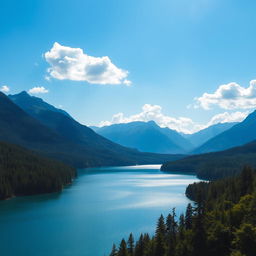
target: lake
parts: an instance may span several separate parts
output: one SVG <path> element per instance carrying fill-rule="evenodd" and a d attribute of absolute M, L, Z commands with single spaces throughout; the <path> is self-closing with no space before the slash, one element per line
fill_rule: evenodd
<path fill-rule="evenodd" d="M 79 175 L 72 185 L 66 188 L 60 193 L 26 197 L 22 197 L 0 202 L 0 254 L 6 256 L 103 256 L 109 254 L 113 243 L 119 243 L 122 237 L 127 238 L 131 231 L 137 237 L 142 232 L 148 232 L 153 234 L 156 222 L 161 213 L 167 215 L 174 206 L 178 214 L 185 211 L 186 206 L 189 201 L 184 194 L 187 185 L 198 180 L 194 175 L 189 175 L 173 173 L 164 173 L 160 171 L 160 165 L 149 165 L 145 166 L 114 167 L 79 170 Z"/>

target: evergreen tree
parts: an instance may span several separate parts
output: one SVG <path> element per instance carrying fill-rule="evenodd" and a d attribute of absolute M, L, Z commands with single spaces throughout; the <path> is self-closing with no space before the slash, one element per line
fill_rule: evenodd
<path fill-rule="evenodd" d="M 110 252 L 110 256 L 118 256 L 118 251 L 115 244 L 113 244 L 111 254 Z"/>
<path fill-rule="evenodd" d="M 155 237 L 155 251 L 154 256 L 164 256 L 166 250 L 165 247 L 165 241 L 166 227 L 163 215 L 162 214 L 158 220 Z"/>
<path fill-rule="evenodd" d="M 129 256 L 127 248 L 127 245 L 124 239 L 122 239 L 122 240 L 119 247 L 118 256 Z"/>
<path fill-rule="evenodd" d="M 189 204 L 186 211 L 186 216 L 181 215 L 177 224 L 175 210 L 174 210 L 166 217 L 166 224 L 162 215 L 158 220 L 155 235 L 150 238 L 148 234 L 142 234 L 136 244 L 135 249 L 134 256 L 256 256 L 256 173 L 245 167 L 242 173 L 238 176 L 212 182 L 200 182 L 190 186 L 189 193 L 196 201 L 196 207 L 194 208 Z M 123 256 L 125 253 L 124 246 L 120 246 L 119 253 Z"/>
<path fill-rule="evenodd" d="M 256 227 L 255 227 L 251 224 L 243 223 L 241 226 L 235 233 L 235 237 L 234 244 L 237 249 L 243 254 L 247 256 L 255 256 L 256 254 Z"/>
<path fill-rule="evenodd" d="M 192 224 L 193 210 L 191 203 L 190 202 L 187 206 L 186 210 L 185 221 L 185 225 L 186 229 L 190 229 L 192 228 Z"/>
<path fill-rule="evenodd" d="M 134 239 L 132 233 L 130 233 L 127 243 L 128 245 L 128 252 L 130 256 L 133 256 L 134 254 Z"/>

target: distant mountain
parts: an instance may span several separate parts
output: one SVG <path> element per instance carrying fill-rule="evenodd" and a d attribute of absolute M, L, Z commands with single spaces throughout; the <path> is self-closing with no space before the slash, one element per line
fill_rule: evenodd
<path fill-rule="evenodd" d="M 248 165 L 256 168 L 256 141 L 254 141 L 239 147 L 235 147 L 227 150 L 218 152 L 201 154 L 197 155 L 190 156 L 179 160 L 168 162 L 162 165 L 161 170 L 164 171 L 180 172 L 191 173 L 196 173 L 199 178 L 211 180 L 233 175 L 241 171 L 243 166 Z"/>
<path fill-rule="evenodd" d="M 184 153 L 192 149 L 191 143 L 184 138 L 177 132 L 168 128 L 162 128 L 157 125 L 154 121 L 144 122 L 137 121 L 135 122 L 116 124 L 99 128 L 100 127 L 90 127 L 99 134 L 111 140 L 124 146 L 135 148 L 139 150 L 144 152 L 165 153 L 170 153 L 175 154 L 180 153 Z"/>
<path fill-rule="evenodd" d="M 58 159 L 77 167 L 98 166 L 121 165 L 158 163 L 162 163 L 168 160 L 180 158 L 182 156 L 162 155 L 158 154 L 142 153 L 136 150 L 124 147 L 110 141 L 97 134 L 91 129 L 77 122 L 65 112 L 54 107 L 46 103 L 39 98 L 30 96 L 25 92 L 14 95 L 9 95 L 9 100 L 4 94 L 0 94 L 0 132 L 0 140 L 11 142 L 42 152 L 47 155 Z"/>
<path fill-rule="evenodd" d="M 208 127 L 193 134 L 183 134 L 183 136 L 187 139 L 196 147 L 198 147 L 205 143 L 207 141 L 221 133 L 229 129 L 235 125 L 239 123 L 236 122 L 232 122 L 228 123 L 219 123 Z"/>
<path fill-rule="evenodd" d="M 208 141 L 193 151 L 193 153 L 197 154 L 209 152 L 214 152 L 234 147 L 239 146 L 252 141 L 256 139 L 256 111 L 252 112 L 254 113 L 249 114 L 247 118 L 243 121 L 242 122 L 235 125 L 229 129 L 221 133 Z"/>

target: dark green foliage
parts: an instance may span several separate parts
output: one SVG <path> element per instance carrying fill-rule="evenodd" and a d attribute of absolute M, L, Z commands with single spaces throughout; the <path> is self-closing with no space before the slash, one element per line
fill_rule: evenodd
<path fill-rule="evenodd" d="M 134 238 L 132 234 L 133 233 L 131 233 L 127 242 L 128 244 L 128 252 L 130 256 L 133 256 L 134 254 Z"/>
<path fill-rule="evenodd" d="M 189 204 L 187 206 L 185 218 L 185 228 L 187 229 L 191 229 L 192 227 L 193 210 L 192 206 L 189 202 Z"/>
<path fill-rule="evenodd" d="M 71 183 L 76 174 L 75 169 L 72 168 L 54 160 L 49 159 L 42 157 L 35 153 L 14 145 L 0 142 L 0 199 L 3 199 L 17 195 L 30 195 L 34 194 L 56 192 L 61 190 L 64 185 Z"/>
<path fill-rule="evenodd" d="M 124 239 L 123 239 L 120 244 L 118 252 L 118 256 L 129 256 L 128 252 L 127 245 Z"/>
<path fill-rule="evenodd" d="M 135 256 L 217 256 L 256 256 L 256 206 L 256 171 L 246 166 L 241 173 L 235 177 L 227 178 L 223 180 L 208 182 L 201 182 L 190 185 L 186 192 L 189 197 L 195 201 L 195 207 L 189 204 L 186 211 L 186 216 L 181 215 L 178 222 L 174 210 L 168 215 L 166 219 L 161 215 L 157 223 L 156 231 L 154 236 L 145 240 L 145 235 L 141 235 L 135 247 Z"/>
<path fill-rule="evenodd" d="M 214 153 L 210 153 L 192 156 L 181 159 L 163 164 L 161 168 L 162 171 L 179 171 L 191 173 L 196 173 L 198 177 L 203 179 L 212 180 L 234 175 L 240 172 L 244 165 L 249 165 L 256 168 L 256 141 L 250 143 L 243 146 L 234 148 L 224 151 Z"/>
<path fill-rule="evenodd" d="M 115 244 L 113 244 L 111 254 L 110 252 L 110 256 L 117 256 L 118 255 L 118 251 Z"/>

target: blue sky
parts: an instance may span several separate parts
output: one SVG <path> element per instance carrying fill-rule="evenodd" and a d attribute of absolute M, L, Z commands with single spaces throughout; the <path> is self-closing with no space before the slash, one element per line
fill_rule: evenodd
<path fill-rule="evenodd" d="M 256 1 L 220 0 L 125 0 L 46 0 L 42 1 L 36 0 L 2 0 L 0 4 L 0 47 L 1 51 L 0 66 L 0 88 L 9 88 L 11 94 L 37 87 L 44 87 L 45 90 L 34 90 L 39 97 L 56 106 L 61 106 L 83 124 L 98 124 L 102 121 L 109 121 L 104 123 L 154 119 L 160 124 L 183 131 L 190 132 L 219 121 L 233 121 L 240 120 L 256 107 L 256 83 L 250 81 L 256 79 L 256 32 L 256 5 Z M 75 48 L 79 48 L 81 57 L 78 64 L 62 71 L 52 53 L 48 62 L 44 53 L 53 51 L 55 41 L 62 47 L 68 47 L 67 54 Z M 88 78 L 88 73 L 76 77 L 76 69 L 89 55 L 94 62 L 98 56 L 100 65 L 93 66 L 93 78 Z M 95 76 L 110 65 L 102 56 L 107 56 L 109 61 L 117 69 L 114 78 L 111 70 L 99 79 Z M 129 72 L 127 77 L 115 80 L 117 84 L 111 83 L 118 72 Z M 133 83 L 129 86 L 122 82 L 126 79 Z M 46 69 L 55 70 L 55 75 Z"/>

